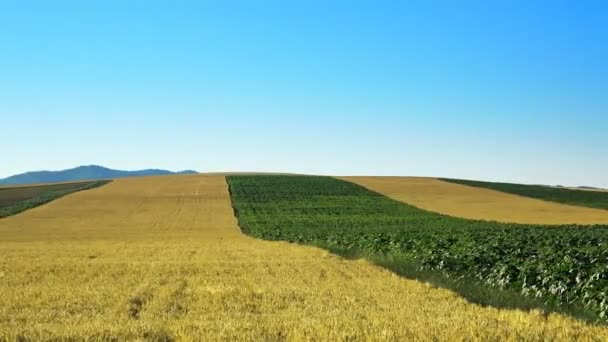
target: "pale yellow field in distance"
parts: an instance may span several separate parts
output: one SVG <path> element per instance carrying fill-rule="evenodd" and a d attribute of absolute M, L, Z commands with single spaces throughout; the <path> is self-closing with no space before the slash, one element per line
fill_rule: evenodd
<path fill-rule="evenodd" d="M 451 183 L 432 178 L 412 177 L 339 177 L 343 179 L 355 183 L 399 201 L 404 202 L 419 208 L 452 216 L 474 219 L 518 223 L 541 224 L 608 224 L 608 211 L 604 210 L 567 205 L 523 197 L 492 190 Z"/>
<path fill-rule="evenodd" d="M 607 328 L 590 326 L 563 316 L 481 307 L 469 303 L 451 292 L 399 277 L 368 262 L 346 260 L 319 249 L 280 242 L 260 241 L 241 234 L 233 215 L 225 179 L 221 176 L 188 175 L 121 179 L 97 189 L 76 193 L 21 214 L 0 221 L 0 339 L 13 340 L 21 336 L 36 340 L 56 338 L 87 337 L 93 340 L 112 339 L 149 339 L 168 338 L 202 340 L 286 340 L 318 339 L 427 340 L 494 339 L 517 340 L 525 339 L 608 340 Z"/>

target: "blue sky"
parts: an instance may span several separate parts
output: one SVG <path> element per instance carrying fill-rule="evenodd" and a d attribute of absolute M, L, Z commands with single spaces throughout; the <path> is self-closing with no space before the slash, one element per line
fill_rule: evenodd
<path fill-rule="evenodd" d="M 608 186 L 608 3 L 599 1 L 322 1 L 2 1 L 0 7 L 0 144 L 4 147 L 0 164 L 0 177 L 31 170 L 67 168 L 82 164 L 100 164 L 125 170 L 152 167 L 206 171 L 281 171 L 322 174 L 419 175 L 555 184 Z"/>

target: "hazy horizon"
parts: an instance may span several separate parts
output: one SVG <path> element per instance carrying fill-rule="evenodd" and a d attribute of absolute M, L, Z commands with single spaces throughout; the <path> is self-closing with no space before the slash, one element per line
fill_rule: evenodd
<path fill-rule="evenodd" d="M 432 176 L 426 175 L 407 175 L 387 174 L 383 175 L 355 174 L 323 174 L 284 172 L 269 170 L 240 170 L 236 171 L 232 170 L 214 171 L 201 171 L 189 169 L 168 169 L 152 167 L 145 167 L 130 169 L 117 168 L 96 164 L 89 164 L 85 165 L 80 165 L 66 169 L 48 170 L 50 169 L 32 170 L 10 175 L 8 176 L 0 177 L 0 180 L 17 175 L 34 172 L 54 172 L 63 171 L 85 166 L 95 166 L 114 170 L 131 172 L 135 171 L 150 170 L 164 170 L 172 172 L 191 171 L 195 171 L 201 174 L 242 174 L 240 173 L 281 174 L 307 175 L 330 176 L 372 176 L 405 177 L 443 178 L 450 178 L 439 175 Z M 574 187 L 589 186 L 586 184 L 565 184 L 531 183 L 521 182 L 524 184 L 536 185 L 559 186 Z M 502 182 L 502 180 L 482 179 L 467 179 L 470 180 L 476 180 Z"/>
<path fill-rule="evenodd" d="M 58 170 L 93 164 L 121 170 L 156 168 L 178 171 L 192 169 L 202 172 L 257 171 L 336 175 L 390 175 L 444 177 L 537 184 L 608 187 L 608 95 L 608 42 L 607 3 L 597 1 L 534 3 L 522 0 L 499 4 L 480 1 L 455 2 L 328 1 L 241 1 L 217 3 L 179 2 L 60 2 L 29 1 L 0 4 L 0 144 L 8 149 L 0 164 L 0 178 L 29 171 Z"/>

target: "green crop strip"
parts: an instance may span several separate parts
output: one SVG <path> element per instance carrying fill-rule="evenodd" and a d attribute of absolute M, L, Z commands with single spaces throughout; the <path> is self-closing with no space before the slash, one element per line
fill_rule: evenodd
<path fill-rule="evenodd" d="M 390 256 L 415 264 L 418 269 L 438 272 L 451 279 L 472 279 L 479 285 L 516 292 L 521 296 L 535 298 L 543 302 L 545 308 L 560 307 L 581 307 L 588 316 L 600 322 L 608 322 L 608 226 L 585 227 L 572 225 L 552 226 L 510 224 L 462 219 L 428 212 L 393 200 L 354 184 L 329 177 L 297 176 L 229 176 L 228 180 L 234 207 L 242 230 L 253 236 L 270 240 L 282 240 L 326 247 L 331 250 L 358 251 L 367 256 Z"/>
<path fill-rule="evenodd" d="M 554 202 L 600 209 L 608 209 L 608 192 L 598 191 L 577 190 L 575 189 L 555 188 L 547 186 L 488 182 L 441 178 L 440 180 L 458 184 L 495 190 L 507 193 Z"/>
<path fill-rule="evenodd" d="M 52 190 L 47 190 L 41 189 L 41 191 L 32 195 L 32 197 L 26 198 L 0 207 L 0 218 L 2 218 L 17 214 L 27 210 L 44 204 L 69 194 L 76 192 L 99 187 L 110 182 L 106 180 L 104 181 L 100 181 L 86 182 L 74 187 L 74 185 L 70 183 L 66 183 L 64 189 L 60 186 L 54 185 Z M 14 193 L 17 188 L 7 188 L 3 189 L 0 189 L 0 197 L 2 197 L 2 192 L 10 190 Z M 31 192 L 31 187 L 22 187 L 23 191 Z M 48 186 L 39 186 L 43 188 Z"/>

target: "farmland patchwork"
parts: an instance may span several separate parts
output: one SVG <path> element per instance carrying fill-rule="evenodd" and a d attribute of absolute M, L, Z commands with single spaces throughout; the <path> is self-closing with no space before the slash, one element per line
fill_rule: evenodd
<path fill-rule="evenodd" d="M 507 193 L 549 201 L 586 207 L 602 209 L 608 210 L 608 191 L 601 191 L 601 189 L 575 189 L 544 186 L 542 185 L 528 185 L 507 183 L 474 181 L 470 180 L 448 179 L 441 179 L 447 182 L 466 185 L 473 187 L 491 189 Z"/>
<path fill-rule="evenodd" d="M 10 216 L 41 205 L 74 192 L 95 188 L 106 184 L 110 181 L 90 181 L 86 182 L 65 183 L 31 186 L 0 187 L 0 218 Z"/>
<path fill-rule="evenodd" d="M 482 220 L 530 224 L 583 224 L 587 225 L 598 224 L 608 224 L 608 211 L 599 209 L 563 204 L 525 197 L 485 188 L 469 186 L 432 178 L 416 177 L 341 177 L 341 179 L 355 183 L 399 201 L 405 202 L 419 208 L 452 216 Z"/>
<path fill-rule="evenodd" d="M 102 187 L 69 195 L 32 210 L 0 220 L 0 340 L 48 340 L 52 339 L 125 340 L 219 339 L 230 340 L 291 340 L 314 339 L 337 340 L 369 339 L 382 340 L 443 339 L 566 339 L 607 340 L 608 330 L 559 315 L 499 309 L 471 304 L 452 292 L 403 278 L 363 260 L 345 260 L 321 249 L 282 242 L 263 241 L 242 234 L 233 215 L 228 188 L 224 177 L 195 175 L 120 179 Z M 231 177 L 230 182 L 241 224 L 251 234 L 267 238 L 300 241 L 319 239 L 338 245 L 354 245 L 377 251 L 392 250 L 392 241 L 404 231 L 394 228 L 435 224 L 444 229 L 454 222 L 437 216 L 420 215 L 413 209 L 348 183 L 328 178 L 300 177 Z M 437 245 L 452 243 L 439 228 L 432 233 L 439 238 Z M 428 251 L 424 233 L 419 233 L 421 247 L 411 246 L 416 251 Z M 469 239 L 475 239 L 472 233 L 461 227 Z"/>
<path fill-rule="evenodd" d="M 435 270 L 453 278 L 468 277 L 479 283 L 499 288 L 515 290 L 555 306 L 579 306 L 599 320 L 607 320 L 608 309 L 608 226 L 587 227 L 574 225 L 551 226 L 512 224 L 462 219 L 428 212 L 390 199 L 352 183 L 328 177 L 290 176 L 231 176 L 229 182 L 234 202 L 242 228 L 251 235 L 270 240 L 283 240 L 323 246 L 343 250 L 357 250 L 370 255 L 390 255 L 411 261 L 421 268 Z"/>

